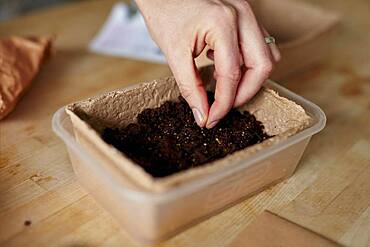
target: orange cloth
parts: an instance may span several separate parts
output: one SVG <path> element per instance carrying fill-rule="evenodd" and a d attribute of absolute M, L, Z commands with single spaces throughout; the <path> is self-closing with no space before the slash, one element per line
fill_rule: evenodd
<path fill-rule="evenodd" d="M 2 119 L 13 110 L 21 96 L 29 86 L 34 78 L 37 74 L 46 57 L 50 54 L 51 42 L 51 38 L 41 37 L 23 37 L 11 36 L 13 37 L 1 38 L 0 41 L 0 119 Z"/>

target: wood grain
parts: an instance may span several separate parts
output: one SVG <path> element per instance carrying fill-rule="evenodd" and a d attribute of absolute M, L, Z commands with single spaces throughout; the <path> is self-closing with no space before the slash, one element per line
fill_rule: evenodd
<path fill-rule="evenodd" d="M 112 89 L 126 86 L 137 81 L 147 80 L 170 74 L 167 66 L 92 54 L 87 51 L 87 45 L 104 21 L 114 1 L 100 1 L 82 1 L 0 23 L 0 35 L 21 34 L 52 35 L 55 39 L 55 54 L 42 70 L 29 91 L 20 102 L 15 111 L 0 124 L 0 246 L 7 246 L 109 246 L 135 246 L 114 220 L 80 187 L 75 179 L 64 145 L 51 131 L 51 116 L 58 108 L 68 103 Z M 370 48 L 370 21 L 370 2 L 366 0 L 349 1 L 343 0 L 306 0 L 341 13 L 343 20 L 337 38 L 333 43 L 330 55 L 313 68 L 285 80 L 280 83 L 321 106 L 328 116 L 327 128 L 312 139 L 295 175 L 289 179 L 195 226 L 164 243 L 163 246 L 226 246 L 258 215 L 267 208 L 276 214 L 346 246 L 370 246 Z M 23 225 L 26 220 L 32 221 L 30 226 Z"/>
<path fill-rule="evenodd" d="M 332 241 L 289 221 L 274 214 L 268 211 L 265 211 L 260 215 L 238 235 L 236 239 L 231 243 L 230 247 L 256 246 L 263 247 L 278 247 L 282 246 L 287 247 L 294 247 L 298 246 L 303 247 L 309 247 L 313 246 L 318 247 L 339 247 L 339 245 Z"/>

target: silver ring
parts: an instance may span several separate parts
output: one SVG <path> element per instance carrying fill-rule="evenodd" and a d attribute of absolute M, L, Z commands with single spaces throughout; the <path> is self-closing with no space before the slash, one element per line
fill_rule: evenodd
<path fill-rule="evenodd" d="M 266 44 L 275 44 L 276 41 L 274 37 L 272 36 L 267 36 L 269 37 L 265 37 L 265 40 Z"/>

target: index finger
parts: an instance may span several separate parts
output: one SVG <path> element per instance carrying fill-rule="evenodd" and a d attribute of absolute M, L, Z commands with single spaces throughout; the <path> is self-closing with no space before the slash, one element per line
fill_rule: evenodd
<path fill-rule="evenodd" d="M 213 128 L 229 111 L 233 107 L 236 93 L 241 74 L 239 60 L 239 50 L 237 32 L 236 27 L 232 27 L 227 29 L 229 33 L 225 33 L 225 28 L 216 39 L 214 46 L 215 73 L 217 74 L 217 79 L 215 93 L 215 100 L 210 109 L 206 126 L 208 128 Z"/>

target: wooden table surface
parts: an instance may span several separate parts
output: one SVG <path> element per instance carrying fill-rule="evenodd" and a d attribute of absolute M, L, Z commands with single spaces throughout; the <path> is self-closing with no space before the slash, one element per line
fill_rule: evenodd
<path fill-rule="evenodd" d="M 21 34 L 53 35 L 56 39 L 55 44 L 56 52 L 12 114 L 0 123 L 0 246 L 7 246 L 135 246 L 112 218 L 80 187 L 74 175 L 63 143 L 51 131 L 51 116 L 58 108 L 70 102 L 139 81 L 156 78 L 170 73 L 166 66 L 97 55 L 87 52 L 87 45 L 104 21 L 114 1 L 83 1 L 0 23 L 0 35 Z M 370 246 L 370 31 L 370 2 L 366 0 L 349 1 L 345 0 L 309 1 L 337 11 L 344 16 L 332 53 L 319 64 L 303 73 L 286 79 L 281 84 L 321 106 L 327 115 L 328 121 L 325 130 L 313 138 L 294 176 L 287 180 L 191 228 L 166 242 L 164 246 L 226 246 L 258 215 L 266 209 L 345 245 L 352 246 Z M 23 223 L 28 220 L 32 222 L 29 227 Z"/>

